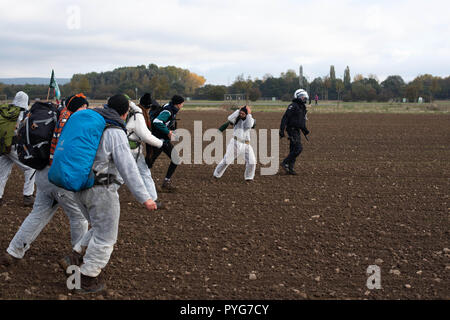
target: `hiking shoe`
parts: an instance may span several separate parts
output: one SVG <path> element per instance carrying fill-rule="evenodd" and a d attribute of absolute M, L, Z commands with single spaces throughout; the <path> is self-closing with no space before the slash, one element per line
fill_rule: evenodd
<path fill-rule="evenodd" d="M 33 194 L 29 196 L 24 196 L 23 201 L 23 206 L 26 207 L 32 207 L 34 203 L 35 198 L 34 200 Z"/>
<path fill-rule="evenodd" d="M 293 168 L 289 168 L 289 170 L 288 174 L 291 175 L 297 175 L 297 173 Z"/>
<path fill-rule="evenodd" d="M 282 162 L 281 165 L 282 168 L 284 169 L 287 174 L 288 174 L 290 173 L 290 169 L 288 164 L 284 162 Z"/>
<path fill-rule="evenodd" d="M 165 180 L 161 187 L 161 192 L 174 192 L 176 189 L 172 184 L 171 180 Z"/>
<path fill-rule="evenodd" d="M 7 253 L 5 253 L 1 256 L 0 257 L 0 267 L 6 267 L 6 268 L 14 266 L 20 263 L 21 259 L 16 258 L 11 255 Z"/>
<path fill-rule="evenodd" d="M 76 289 L 76 293 L 77 292 L 82 294 L 97 293 L 106 289 L 106 285 L 104 281 L 100 278 L 100 275 L 96 277 L 91 277 L 81 274 L 81 287 L 80 289 Z"/>
<path fill-rule="evenodd" d="M 73 265 L 80 266 L 82 266 L 81 265 L 83 261 L 83 256 L 77 252 L 76 251 L 72 251 L 72 253 L 62 259 L 59 260 L 58 263 L 65 273 L 66 273 L 68 267 Z"/>

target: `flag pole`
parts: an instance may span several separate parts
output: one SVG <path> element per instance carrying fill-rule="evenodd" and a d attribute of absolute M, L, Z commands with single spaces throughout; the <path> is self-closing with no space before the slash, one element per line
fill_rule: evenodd
<path fill-rule="evenodd" d="M 45 101 L 49 101 L 50 88 L 49 86 L 47 96 L 47 100 Z"/>

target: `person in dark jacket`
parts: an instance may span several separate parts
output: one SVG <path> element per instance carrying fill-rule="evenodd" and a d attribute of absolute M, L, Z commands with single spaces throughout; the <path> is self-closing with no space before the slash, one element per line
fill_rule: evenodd
<path fill-rule="evenodd" d="M 161 153 L 164 152 L 171 160 L 171 162 L 167 171 L 166 176 L 162 185 L 162 190 L 168 192 L 172 192 L 176 189 L 172 185 L 171 178 L 177 167 L 177 162 L 172 159 L 172 151 L 174 147 L 170 141 L 174 130 L 176 130 L 176 115 L 183 106 L 184 104 L 184 98 L 178 95 L 174 95 L 169 103 L 163 106 L 162 110 L 156 118 L 152 122 L 152 131 L 153 135 L 160 139 L 164 140 L 163 146 L 160 148 L 151 147 L 151 154 L 149 158 L 147 155 L 146 162 L 150 170 L 154 163 Z"/>
<path fill-rule="evenodd" d="M 288 138 L 290 141 L 290 151 L 288 156 L 282 161 L 281 166 L 288 174 L 294 175 L 298 174 L 294 170 L 295 161 L 302 151 L 301 136 L 300 130 L 302 131 L 306 138 L 310 131 L 306 127 L 306 103 L 308 100 L 308 94 L 304 89 L 299 89 L 294 93 L 294 98 L 282 118 L 279 133 L 281 139 L 285 136 L 284 130 L 286 130 L 288 134 Z"/>

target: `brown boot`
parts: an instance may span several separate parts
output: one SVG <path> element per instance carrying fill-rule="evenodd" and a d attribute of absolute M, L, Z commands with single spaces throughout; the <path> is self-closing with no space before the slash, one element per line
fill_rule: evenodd
<path fill-rule="evenodd" d="M 29 195 L 31 196 L 24 196 L 23 201 L 23 206 L 26 207 L 33 207 L 34 201 L 35 200 L 33 195 Z"/>
<path fill-rule="evenodd" d="M 83 261 L 83 255 L 75 251 L 72 251 L 72 253 L 62 259 L 59 260 L 58 263 L 65 273 L 66 273 L 68 267 L 73 265 L 80 266 L 82 266 L 81 265 Z"/>
<path fill-rule="evenodd" d="M 91 277 L 81 274 L 81 289 L 77 290 L 76 291 L 82 294 L 97 293 L 106 289 L 106 285 L 100 275 L 96 277 Z"/>
<path fill-rule="evenodd" d="M 20 263 L 22 259 L 19 259 L 14 257 L 7 253 L 4 253 L 4 254 L 0 256 L 0 267 L 8 268 L 16 265 Z"/>
<path fill-rule="evenodd" d="M 169 193 L 177 191 L 176 190 L 176 189 L 172 184 L 171 180 L 169 179 L 170 180 L 165 179 L 161 187 L 161 192 L 165 192 Z"/>

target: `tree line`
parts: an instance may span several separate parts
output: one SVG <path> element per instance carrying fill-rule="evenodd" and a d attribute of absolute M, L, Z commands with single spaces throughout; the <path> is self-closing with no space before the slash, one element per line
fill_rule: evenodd
<path fill-rule="evenodd" d="M 59 86 L 64 97 L 81 91 L 91 99 L 105 99 L 118 92 L 124 93 L 134 98 L 137 90 L 138 95 L 150 91 L 155 99 L 168 99 L 176 93 L 192 99 L 213 100 L 223 100 L 226 94 L 245 94 L 249 100 L 254 101 L 263 98 L 270 99 L 274 98 L 288 101 L 292 99 L 293 92 L 301 86 L 308 91 L 313 100 L 316 94 L 320 100 L 367 101 L 401 101 L 405 98 L 411 102 L 416 101 L 420 96 L 426 101 L 432 101 L 436 99 L 450 99 L 450 76 L 445 78 L 433 76 L 429 74 L 420 75 L 407 84 L 400 75 L 389 75 L 384 81 L 380 82 L 376 75 L 371 74 L 366 77 L 358 73 L 351 78 L 350 69 L 347 65 L 342 79 L 337 77 L 334 66 L 330 66 L 329 74 L 322 77 L 317 77 L 310 82 L 304 75 L 301 80 L 294 70 L 283 72 L 277 77 L 267 74 L 261 79 L 245 78 L 243 74 L 237 76 L 234 82 L 230 86 L 220 85 L 204 85 L 207 79 L 188 70 L 171 66 L 159 67 L 153 63 L 147 66 L 124 67 L 101 73 L 93 72 L 85 74 L 74 74 L 69 84 Z M 46 99 L 48 85 L 6 85 L 0 83 L 0 93 L 12 98 L 18 90 L 24 91 L 33 99 L 37 98 Z"/>

